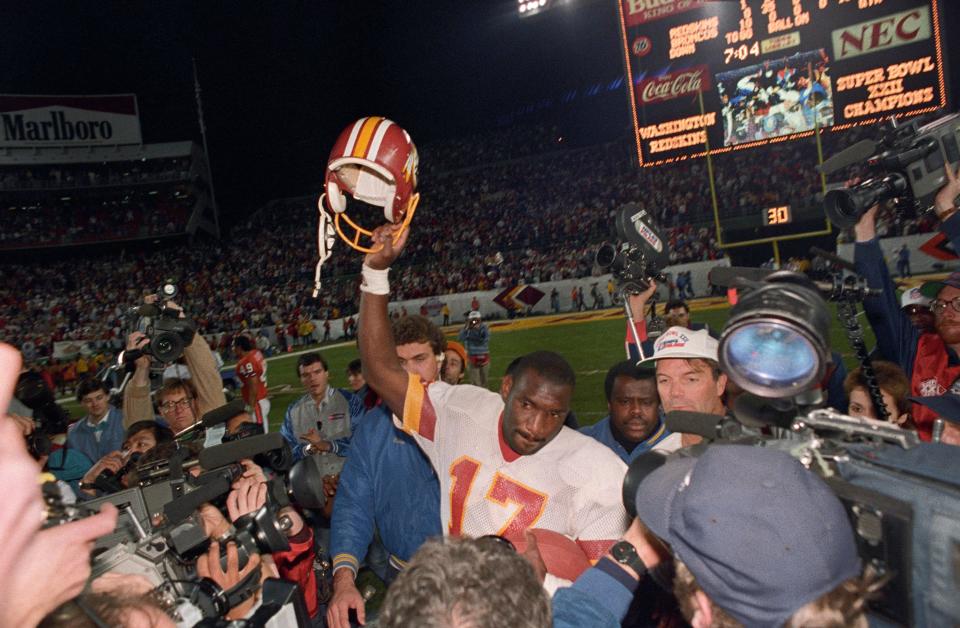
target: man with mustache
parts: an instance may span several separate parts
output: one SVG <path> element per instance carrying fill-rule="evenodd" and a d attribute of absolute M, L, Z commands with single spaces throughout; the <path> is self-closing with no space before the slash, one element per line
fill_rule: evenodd
<path fill-rule="evenodd" d="M 627 360 L 615 364 L 608 372 L 605 381 L 605 392 L 608 404 L 609 415 L 594 424 L 579 430 L 610 448 L 628 465 L 637 457 L 652 449 L 672 451 L 680 447 L 680 435 L 671 433 L 665 426 L 657 389 L 656 372 L 653 368 L 638 367 L 633 361 Z"/>
<path fill-rule="evenodd" d="M 903 311 L 877 239 L 875 224 L 878 205 L 864 213 L 854 228 L 856 239 L 854 259 L 858 273 L 866 277 L 871 288 L 883 290 L 882 296 L 865 298 L 864 309 L 876 335 L 878 349 L 885 358 L 900 365 L 910 379 L 910 395 L 921 397 L 931 397 L 960 392 L 960 285 L 960 272 L 952 273 L 945 281 L 925 282 L 920 289 L 922 296 L 932 299 L 930 306 L 934 319 L 934 331 L 922 333 L 913 325 L 909 316 Z M 955 203 L 960 193 L 960 177 L 949 165 L 945 167 L 947 183 L 936 195 L 934 208 L 941 221 L 941 230 L 956 248 L 960 247 L 960 221 Z M 929 440 L 937 413 L 926 405 L 918 404 L 913 407 L 913 419 L 922 438 Z"/>

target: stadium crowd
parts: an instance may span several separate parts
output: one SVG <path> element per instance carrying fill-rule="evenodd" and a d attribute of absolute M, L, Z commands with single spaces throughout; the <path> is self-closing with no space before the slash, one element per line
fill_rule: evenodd
<path fill-rule="evenodd" d="M 139 239 L 184 233 L 188 217 L 197 197 L 190 160 L 185 158 L 159 158 L 129 161 L 37 166 L 0 166 L 0 207 L 4 209 L 0 223 L 0 250 Z"/>
<path fill-rule="evenodd" d="M 372 236 L 379 248 L 363 257 L 341 254 L 331 265 L 340 301 L 311 303 L 306 298 L 313 251 L 291 245 L 311 211 L 302 201 L 278 201 L 238 228 L 227 242 L 121 257 L 112 267 L 117 283 L 104 282 L 96 257 L 30 267 L 18 265 L 4 277 L 0 295 L 18 314 L 2 319 L 5 337 L 96 337 L 128 351 L 131 376 L 116 407 L 104 382 L 78 376 L 74 392 L 86 414 L 71 423 L 42 374 L 22 372 L 19 352 L 0 344 L 0 471 L 7 480 L 0 544 L 0 625 L 63 627 L 131 625 L 171 626 L 200 620 L 344 628 L 373 621 L 386 628 L 413 626 L 786 626 L 863 628 L 888 606 L 869 607 L 870 599 L 901 573 L 883 573 L 882 563 L 860 557 L 857 534 L 844 504 L 820 476 L 781 448 L 712 442 L 744 406 L 744 367 L 757 366 L 756 351 L 795 365 L 795 347 L 778 357 L 771 339 L 745 347 L 751 358 L 734 365 L 721 360 L 716 332 L 695 321 L 682 299 L 666 303 L 666 328 L 655 333 L 644 313 L 657 284 L 628 298 L 639 321 L 625 324 L 629 350 L 644 346 L 644 359 L 611 357 L 603 386 L 607 417 L 581 428 L 570 407 L 578 382 L 573 365 L 547 346 L 524 354 L 508 366 L 497 391 L 486 388 L 490 334 L 477 311 L 454 342 L 424 316 L 390 314 L 390 299 L 470 283 L 495 286 L 593 271 L 586 242 L 601 239 L 611 211 L 643 190 L 611 146 L 437 175 L 416 227 L 394 240 L 400 225 L 380 225 Z M 918 450 L 950 480 L 960 464 L 951 445 L 960 447 L 960 272 L 898 295 L 880 251 L 878 208 L 871 208 L 854 226 L 856 269 L 879 294 L 862 303 L 878 342 L 871 364 L 847 373 L 837 354 L 805 393 L 850 416 L 846 437 L 862 433 L 865 446 L 886 430 L 932 442 Z M 150 382 L 152 339 L 118 324 L 124 308 L 167 279 L 172 261 L 181 262 L 180 295 L 159 302 L 176 321 L 189 315 L 203 331 L 277 324 L 290 336 L 302 336 L 300 323 L 324 307 L 358 314 L 358 360 L 348 366 L 350 388 L 331 387 L 329 363 L 318 350 L 297 355 L 296 369 L 304 394 L 286 407 L 279 435 L 269 433 L 265 359 L 255 339 L 241 334 L 230 343 L 242 384 L 240 398 L 227 403 L 215 358 L 202 334 L 186 334 L 181 359 L 156 387 Z M 669 235 L 680 259 L 715 259 L 715 245 L 692 217 L 702 212 L 696 191 L 670 181 L 658 203 L 694 202 Z M 936 200 L 937 229 L 960 246 L 960 174 L 951 172 Z M 913 599 L 911 615 L 942 626 L 959 617 L 943 585 Z M 408 137 L 383 129 L 384 151 L 405 163 L 413 150 Z M 361 576 L 387 592 L 378 609 L 361 589 Z M 669 423 L 673 411 L 692 413 L 709 424 Z M 815 293 L 800 276 L 781 285 Z M 910 599 L 903 579 L 885 593 Z M 764 439 L 758 427 L 743 425 L 742 437 Z M 468 271 L 452 249 L 476 265 Z M 821 447 L 819 435 L 803 445 Z"/>
<path fill-rule="evenodd" d="M 623 141 L 585 149 L 561 149 L 554 130 L 535 127 L 426 148 L 423 153 L 451 159 L 447 170 L 423 173 L 422 202 L 414 222 L 424 237 L 413 244 L 397 269 L 396 298 L 400 300 L 582 277 L 600 273 L 592 262 L 598 243 L 609 239 L 613 211 L 633 199 L 658 218 L 669 239 L 671 264 L 721 258 L 716 241 L 710 192 L 702 159 L 638 172 L 630 160 L 631 145 Z M 315 197 L 274 200 L 220 241 L 151 251 L 132 246 L 119 258 L 109 255 L 110 273 L 101 272 L 108 255 L 86 250 L 54 262 L 9 264 L 0 284 L 0 300 L 6 305 L 0 320 L 0 338 L 16 346 L 28 345 L 34 358 L 49 357 L 54 342 L 73 339 L 91 340 L 99 350 L 114 351 L 121 347 L 122 312 L 136 301 L 133 286 L 157 286 L 169 277 L 180 281 L 193 309 L 204 314 L 197 323 L 206 336 L 269 325 L 285 327 L 307 320 L 335 319 L 357 313 L 354 293 L 358 278 L 349 253 L 339 246 L 325 267 L 322 299 L 313 301 L 304 287 L 310 285 L 315 246 L 309 227 L 317 220 Z M 103 182 L 106 187 L 96 196 L 99 207 L 64 207 L 4 212 L 0 246 L 51 245 L 95 239 L 137 238 L 181 232 L 192 196 L 178 184 L 156 197 L 142 187 L 115 189 L 114 182 L 178 179 L 190 171 L 182 160 L 150 160 L 88 169 L 84 166 L 10 170 L 6 176 L 17 189 L 59 184 L 61 192 L 70 181 Z M 797 207 L 814 203 L 820 179 L 812 168 L 817 150 L 806 141 L 781 144 L 773 159 L 756 160 L 755 153 L 735 152 L 715 159 L 718 204 L 725 212 L 752 211 L 775 200 L 763 182 L 779 181 L 777 193 Z M 911 218 L 887 209 L 877 223 L 881 236 L 929 231 L 935 225 L 931 217 Z M 841 135 L 833 151 L 857 139 Z M 477 147 L 473 160 L 466 159 L 465 145 Z M 77 290 L 77 286 L 96 286 L 95 291 Z"/>

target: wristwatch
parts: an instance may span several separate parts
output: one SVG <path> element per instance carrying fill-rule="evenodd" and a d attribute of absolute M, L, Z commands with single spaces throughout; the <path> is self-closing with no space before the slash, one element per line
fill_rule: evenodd
<path fill-rule="evenodd" d="M 646 566 L 640 558 L 634 546 L 625 540 L 621 540 L 615 544 L 610 548 L 610 553 L 614 560 L 621 564 L 629 567 L 637 574 L 638 578 L 642 578 L 647 571 Z"/>

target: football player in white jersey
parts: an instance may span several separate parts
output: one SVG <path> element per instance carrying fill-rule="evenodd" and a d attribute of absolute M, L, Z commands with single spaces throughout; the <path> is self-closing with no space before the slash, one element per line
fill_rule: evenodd
<path fill-rule="evenodd" d="M 375 230 L 373 238 L 382 248 L 366 255 L 363 272 L 360 324 L 360 350 L 365 379 L 390 408 L 403 409 L 402 417 L 394 416 L 395 423 L 416 439 L 436 470 L 441 483 L 441 515 L 445 534 L 479 536 L 493 533 L 511 538 L 521 537 L 526 528 L 547 528 L 575 539 L 591 561 L 599 558 L 625 530 L 629 521 L 621 501 L 621 485 L 626 466 L 615 454 L 598 442 L 564 426 L 574 388 L 574 374 L 568 363 L 555 352 L 537 351 L 523 358 L 505 401 L 497 393 L 472 385 L 451 386 L 441 381 L 425 386 L 419 377 L 408 375 L 398 360 L 388 317 L 389 286 L 387 272 L 405 244 L 409 232 L 404 230 L 395 243 L 392 238 L 400 226 L 388 225 Z"/>

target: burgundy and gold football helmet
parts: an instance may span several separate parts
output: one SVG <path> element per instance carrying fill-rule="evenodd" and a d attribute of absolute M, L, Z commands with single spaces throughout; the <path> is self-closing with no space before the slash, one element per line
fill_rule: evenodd
<path fill-rule="evenodd" d="M 395 241 L 409 225 L 419 200 L 419 195 L 416 191 L 417 183 L 418 153 L 413 141 L 406 131 L 391 120 L 381 117 L 372 116 L 362 118 L 349 125 L 341 132 L 330 154 L 325 177 L 325 193 L 320 200 L 322 212 L 325 206 L 333 214 L 336 233 L 352 248 L 365 253 L 374 252 L 379 248 L 361 244 L 361 237 L 371 237 L 372 231 L 363 227 L 348 215 L 347 195 L 371 205 L 383 207 L 385 220 L 403 226 L 394 236 Z"/>

